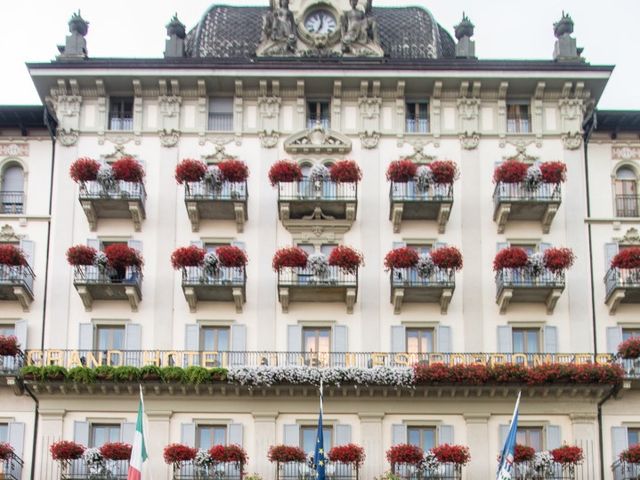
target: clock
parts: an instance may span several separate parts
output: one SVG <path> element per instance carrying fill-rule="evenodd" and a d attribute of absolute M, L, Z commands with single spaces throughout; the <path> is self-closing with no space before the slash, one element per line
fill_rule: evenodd
<path fill-rule="evenodd" d="M 331 34 L 337 30 L 337 22 L 335 16 L 330 12 L 326 10 L 315 10 L 308 14 L 304 22 L 304 25 L 308 32 L 315 35 L 327 35 Z"/>

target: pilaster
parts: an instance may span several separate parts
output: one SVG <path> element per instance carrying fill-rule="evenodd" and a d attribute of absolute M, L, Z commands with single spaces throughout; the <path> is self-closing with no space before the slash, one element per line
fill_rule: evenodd
<path fill-rule="evenodd" d="M 145 440 L 148 442 L 147 449 L 148 452 L 162 452 L 167 445 L 171 444 L 170 431 L 170 422 L 173 412 L 171 411 L 161 411 L 151 410 L 147 408 L 145 412 L 147 417 L 147 425 L 148 429 Z M 170 479 L 170 466 L 166 465 L 161 456 L 157 455 L 154 457 L 150 457 L 149 461 L 143 468 L 147 475 L 145 478 L 161 479 Z"/>
<path fill-rule="evenodd" d="M 384 417 L 384 413 L 365 413 L 359 415 L 361 426 L 361 444 L 366 452 L 368 452 L 365 462 L 360 473 L 360 478 L 372 479 L 379 476 L 381 472 L 385 471 L 385 462 L 383 453 L 385 450 L 383 442 L 383 429 L 382 424 Z"/>
<path fill-rule="evenodd" d="M 466 422 L 467 445 L 469 446 L 473 462 L 466 467 L 468 478 L 491 478 L 494 473 L 495 465 L 495 461 L 490 449 L 488 421 L 491 415 L 488 413 L 474 413 L 463 415 Z"/>
<path fill-rule="evenodd" d="M 278 415 L 278 412 L 253 412 L 254 426 L 254 434 L 255 442 L 254 449 L 255 455 L 249 461 L 249 471 L 257 473 L 264 479 L 273 478 L 274 471 L 272 466 L 269 462 L 265 461 L 268 455 L 269 446 L 277 444 L 276 420 Z"/>

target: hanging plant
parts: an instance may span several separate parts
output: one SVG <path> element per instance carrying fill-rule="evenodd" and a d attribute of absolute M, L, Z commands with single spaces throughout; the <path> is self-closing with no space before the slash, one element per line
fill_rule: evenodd
<path fill-rule="evenodd" d="M 307 267 L 315 276 L 320 277 L 326 277 L 329 272 L 329 264 L 326 255 L 319 253 L 315 253 L 308 256 L 307 263 Z"/>
<path fill-rule="evenodd" d="M 129 267 L 136 267 L 141 268 L 143 265 L 143 259 L 138 251 L 124 244 L 112 244 L 105 248 L 104 252 L 107 257 L 110 266 L 117 270 L 125 269 Z"/>
<path fill-rule="evenodd" d="M 221 266 L 231 268 L 238 268 L 245 267 L 248 262 L 246 252 L 236 246 L 225 246 L 227 245 L 216 248 L 216 254 Z"/>
<path fill-rule="evenodd" d="M 431 251 L 430 255 L 433 262 L 438 268 L 443 269 L 460 270 L 463 265 L 463 260 L 461 252 L 456 247 L 442 247 Z"/>
<path fill-rule="evenodd" d="M 433 175 L 433 182 L 439 184 L 453 184 L 459 177 L 459 171 L 457 165 L 452 161 L 447 160 L 443 161 L 436 160 L 431 162 L 427 165 Z"/>
<path fill-rule="evenodd" d="M 166 464 L 170 464 L 178 467 L 181 463 L 190 461 L 194 460 L 197 452 L 197 449 L 189 447 L 185 445 L 179 444 L 172 444 L 165 447 L 163 453 L 163 457 Z"/>
<path fill-rule="evenodd" d="M 417 273 L 420 278 L 429 278 L 435 271 L 436 266 L 430 254 L 421 254 L 418 259 L 415 266 Z"/>
<path fill-rule="evenodd" d="M 185 159 L 177 165 L 175 172 L 175 179 L 178 184 L 183 184 L 186 182 L 198 182 L 202 181 L 207 170 L 207 166 L 203 161 L 192 159 Z"/>
<path fill-rule="evenodd" d="M 0 356 L 16 356 L 20 350 L 18 340 L 16 336 L 12 335 L 6 336 L 0 334 Z"/>
<path fill-rule="evenodd" d="M 101 165 L 97 175 L 97 182 L 101 185 L 103 189 L 108 190 L 112 190 L 116 188 L 117 184 L 115 176 L 112 167 L 106 164 Z"/>
<path fill-rule="evenodd" d="M 362 178 L 362 172 L 357 163 L 353 160 L 342 160 L 338 161 L 330 167 L 330 174 L 331 180 L 337 183 L 358 183 Z"/>
<path fill-rule="evenodd" d="M 415 267 L 419 259 L 419 255 L 415 249 L 408 247 L 401 247 L 388 252 L 384 261 L 385 269 L 388 271 L 392 269 L 405 268 L 410 268 Z"/>
<path fill-rule="evenodd" d="M 89 181 L 93 181 L 97 180 L 97 176 L 100 169 L 100 163 L 93 159 L 86 157 L 82 157 L 73 162 L 70 168 L 70 176 L 75 183 L 83 183 Z"/>
<path fill-rule="evenodd" d="M 224 181 L 235 183 L 241 183 L 246 181 L 249 176 L 249 169 L 245 163 L 236 159 L 227 159 L 218 163 L 217 166 L 221 173 Z"/>
<path fill-rule="evenodd" d="M 494 259 L 493 266 L 494 271 L 498 271 L 507 268 L 523 268 L 527 266 L 529 259 L 527 253 L 523 248 L 517 247 L 508 247 L 499 251 Z"/>
<path fill-rule="evenodd" d="M 632 337 L 621 343 L 618 347 L 618 354 L 621 358 L 626 359 L 635 359 L 640 358 L 640 337 Z"/>
<path fill-rule="evenodd" d="M 179 270 L 186 267 L 197 267 L 203 264 L 205 253 L 204 249 L 194 245 L 191 246 L 178 248 L 174 251 L 171 257 L 171 262 L 174 269 Z"/>
<path fill-rule="evenodd" d="M 12 244 L 0 244 L 0 265 L 15 266 L 26 266 L 27 262 L 26 258 L 22 250 L 18 247 Z"/>
<path fill-rule="evenodd" d="M 550 452 L 552 456 L 554 461 L 563 465 L 576 465 L 583 461 L 583 451 L 580 447 L 567 445 L 565 445 L 556 449 L 555 449 Z"/>
<path fill-rule="evenodd" d="M 139 183 L 143 181 L 145 174 L 143 167 L 139 162 L 132 157 L 127 156 L 119 159 L 112 164 L 111 167 L 115 180 L 121 181 Z"/>
<path fill-rule="evenodd" d="M 567 168 L 565 164 L 556 160 L 551 162 L 543 162 L 540 166 L 543 182 L 553 184 L 558 184 L 566 182 L 566 176 Z"/>
<path fill-rule="evenodd" d="M 434 183 L 434 175 L 431 169 L 425 166 L 419 166 L 417 170 L 415 178 L 416 184 L 416 188 L 419 193 L 423 193 L 428 191 L 429 187 Z"/>
<path fill-rule="evenodd" d="M 351 274 L 357 273 L 358 268 L 362 266 L 364 262 L 363 257 L 361 253 L 349 247 L 340 245 L 333 249 L 328 258 L 329 265 L 338 267 L 346 273 Z"/>
<path fill-rule="evenodd" d="M 238 445 L 215 445 L 208 452 L 214 462 L 225 463 L 230 463 L 247 464 L 248 456 L 245 450 Z"/>
<path fill-rule="evenodd" d="M 632 446 L 625 450 L 619 455 L 620 461 L 632 464 L 640 464 L 640 443 Z"/>
<path fill-rule="evenodd" d="M 298 164 L 294 162 L 286 160 L 280 160 L 271 167 L 268 174 L 270 182 L 272 186 L 277 186 L 279 183 L 299 181 L 303 178 L 302 170 Z"/>
<path fill-rule="evenodd" d="M 308 255 L 305 251 L 298 247 L 287 247 L 279 250 L 274 254 L 272 265 L 274 271 L 278 272 L 285 268 L 305 268 L 307 265 Z"/>
<path fill-rule="evenodd" d="M 636 269 L 640 268 L 640 247 L 629 247 L 622 250 L 612 259 L 611 266 L 612 268 L 625 269 Z"/>
<path fill-rule="evenodd" d="M 524 179 L 523 184 L 526 190 L 531 191 L 536 191 L 540 186 L 543 182 L 543 178 L 541 170 L 538 166 L 533 165 L 528 168 Z"/>
<path fill-rule="evenodd" d="M 439 462 L 444 463 L 449 463 L 459 465 L 467 465 L 471 459 L 469 448 L 467 446 L 443 444 L 443 445 L 438 446 L 431 449 Z"/>
<path fill-rule="evenodd" d="M 117 461 L 129 460 L 131 456 L 132 446 L 129 444 L 118 442 L 111 443 L 106 443 L 101 446 L 99 450 L 101 454 L 105 459 Z"/>
<path fill-rule="evenodd" d="M 575 260 L 575 256 L 570 248 L 549 248 L 544 253 L 544 261 L 545 267 L 554 273 L 559 273 L 568 269 L 572 266 Z"/>
<path fill-rule="evenodd" d="M 399 444 L 391 447 L 386 453 L 386 457 L 389 463 L 393 465 L 396 464 L 401 464 L 418 465 L 422 462 L 424 455 L 424 451 L 419 447 L 409 444 Z"/>
<path fill-rule="evenodd" d="M 514 159 L 510 159 L 497 166 L 494 171 L 494 183 L 522 183 L 525 179 L 528 169 L 528 165 L 520 161 Z"/>
<path fill-rule="evenodd" d="M 418 167 L 416 163 L 409 159 L 400 159 L 402 160 L 393 161 L 389 166 L 386 175 L 388 180 L 397 183 L 406 183 L 412 181 L 416 175 Z"/>
<path fill-rule="evenodd" d="M 352 443 L 333 447 L 328 453 L 329 460 L 333 462 L 352 465 L 356 467 L 362 466 L 366 457 L 364 450 L 361 446 Z"/>
<path fill-rule="evenodd" d="M 306 462 L 306 454 L 301 448 L 293 446 L 281 445 L 278 445 L 269 447 L 268 456 L 268 460 L 273 463 Z"/>
<path fill-rule="evenodd" d="M 85 450 L 85 447 L 73 441 L 60 441 L 53 443 L 50 447 L 50 452 L 53 460 L 62 461 L 76 460 L 82 457 Z"/>
<path fill-rule="evenodd" d="M 309 181 L 313 183 L 318 182 L 322 182 L 330 180 L 331 176 L 329 170 L 325 165 L 317 164 L 312 167 L 309 173 Z"/>

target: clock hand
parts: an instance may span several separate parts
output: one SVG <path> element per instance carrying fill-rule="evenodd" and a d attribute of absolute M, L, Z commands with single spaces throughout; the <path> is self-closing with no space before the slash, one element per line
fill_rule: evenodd
<path fill-rule="evenodd" d="M 322 33 L 323 29 L 322 30 L 323 25 L 323 22 L 324 20 L 322 16 L 320 16 L 320 24 L 318 28 L 318 33 Z"/>

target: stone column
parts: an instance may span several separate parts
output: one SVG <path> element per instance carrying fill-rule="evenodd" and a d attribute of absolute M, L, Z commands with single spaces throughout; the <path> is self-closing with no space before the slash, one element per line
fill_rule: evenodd
<path fill-rule="evenodd" d="M 248 473 L 258 473 L 263 479 L 275 478 L 274 466 L 268 462 L 267 457 L 269 447 L 276 444 L 276 426 L 277 412 L 261 412 L 253 414 L 254 422 L 254 447 L 253 454 L 249 460 Z"/>
<path fill-rule="evenodd" d="M 35 478 L 41 479 L 52 480 L 60 477 L 58 463 L 52 460 L 49 451 L 50 445 L 57 441 L 63 439 L 63 423 L 65 412 L 64 410 L 44 409 L 40 409 L 39 414 L 38 434 L 35 458 L 33 460 L 35 463 Z M 31 448 L 29 444 L 25 444 L 25 449 Z M 25 479 L 28 474 L 23 471 Z"/>
<path fill-rule="evenodd" d="M 466 468 L 468 479 L 485 479 L 490 478 L 495 474 L 492 470 L 496 467 L 495 457 L 490 450 L 488 422 L 491 415 L 489 413 L 465 414 L 464 416 L 467 426 L 467 444 L 470 449 L 471 457 L 473 460 Z"/>
<path fill-rule="evenodd" d="M 596 478 L 600 471 L 598 438 L 597 415 L 594 411 L 594 413 L 571 413 L 570 417 L 572 424 L 572 438 L 570 443 L 574 444 L 582 448 L 585 456 L 584 466 L 587 478 Z"/>
<path fill-rule="evenodd" d="M 151 456 L 143 469 L 143 478 L 158 480 L 169 480 L 171 477 L 171 470 L 169 466 L 164 463 L 161 453 L 165 447 L 171 443 L 170 432 L 170 420 L 173 412 L 169 411 L 152 411 L 146 410 L 146 415 L 148 420 L 146 436 L 146 441 L 148 442 L 147 449 L 148 452 L 157 452 L 156 455 Z"/>
<path fill-rule="evenodd" d="M 367 454 L 365 462 L 360 473 L 360 478 L 365 479 L 371 479 L 381 476 L 385 469 L 383 433 L 382 422 L 384 418 L 384 413 L 368 413 L 364 414 L 360 414 L 359 417 L 361 424 L 361 439 L 360 443 Z"/>

